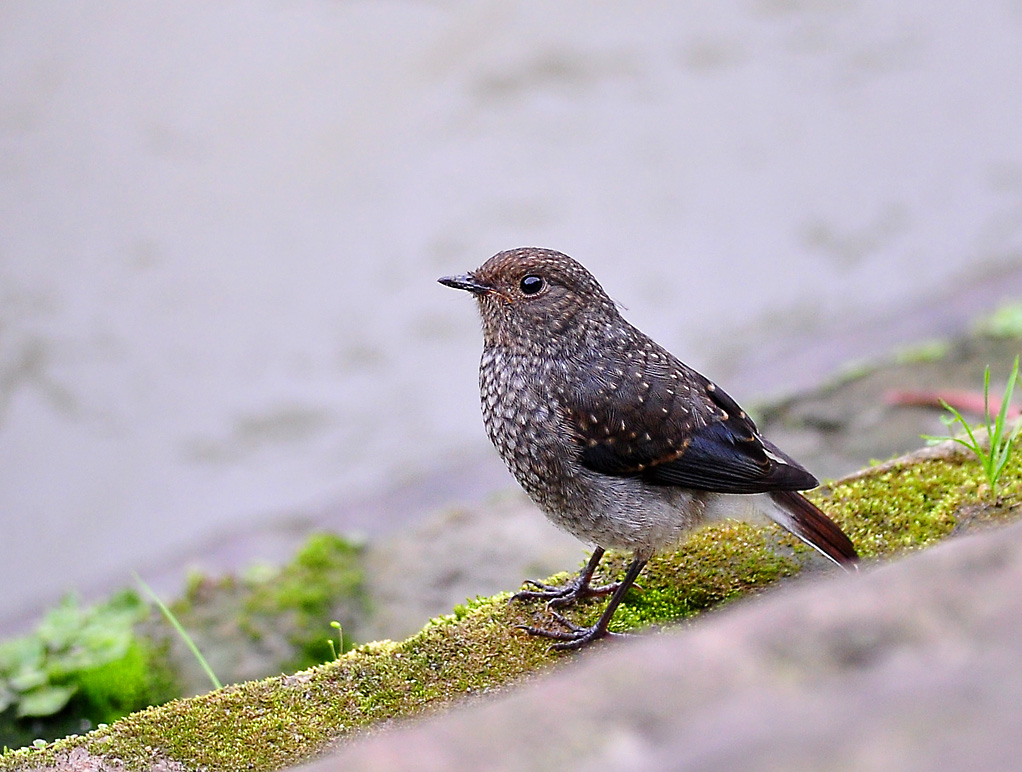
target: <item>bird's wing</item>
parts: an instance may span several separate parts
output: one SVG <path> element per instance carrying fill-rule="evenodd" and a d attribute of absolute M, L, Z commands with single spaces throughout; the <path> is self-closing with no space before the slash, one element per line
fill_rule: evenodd
<path fill-rule="evenodd" d="M 668 355 L 632 364 L 631 368 L 595 366 L 587 369 L 584 379 L 563 401 L 565 418 L 578 441 L 580 462 L 588 468 L 607 475 L 640 477 L 650 483 L 727 493 L 753 493 L 782 490 L 801 490 L 815 487 L 819 482 L 804 468 L 759 435 L 754 423 L 730 396 L 702 376 Z"/>

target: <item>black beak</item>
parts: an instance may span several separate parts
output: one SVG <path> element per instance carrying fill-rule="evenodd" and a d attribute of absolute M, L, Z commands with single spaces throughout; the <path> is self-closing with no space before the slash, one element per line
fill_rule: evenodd
<path fill-rule="evenodd" d="M 478 281 L 471 276 L 467 275 L 441 277 L 437 281 L 446 286 L 458 289 L 465 290 L 477 295 L 485 294 L 491 291 L 491 287 Z"/>

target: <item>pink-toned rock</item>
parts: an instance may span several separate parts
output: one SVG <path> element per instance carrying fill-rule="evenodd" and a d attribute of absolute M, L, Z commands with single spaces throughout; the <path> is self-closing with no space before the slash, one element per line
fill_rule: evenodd
<path fill-rule="evenodd" d="M 445 715 L 376 734 L 310 766 L 310 770 L 648 770 L 936 770 L 1017 770 L 1022 752 L 1022 524 L 954 540 L 917 555 L 861 573 L 793 583 L 767 597 L 749 600 L 702 618 L 682 630 L 599 647 L 578 657 L 578 664 L 493 701 L 477 700 Z"/>

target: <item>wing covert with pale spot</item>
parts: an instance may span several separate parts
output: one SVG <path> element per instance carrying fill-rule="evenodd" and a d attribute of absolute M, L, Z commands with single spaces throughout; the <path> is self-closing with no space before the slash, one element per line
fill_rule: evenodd
<path fill-rule="evenodd" d="M 565 417 L 579 445 L 579 461 L 588 469 L 612 476 L 640 477 L 649 483 L 728 493 L 755 493 L 780 490 L 801 490 L 814 487 L 819 483 L 808 471 L 759 435 L 753 422 L 732 398 L 700 374 L 686 367 L 667 352 L 648 349 L 629 352 L 620 365 L 597 362 L 586 368 L 574 391 L 563 399 Z"/>

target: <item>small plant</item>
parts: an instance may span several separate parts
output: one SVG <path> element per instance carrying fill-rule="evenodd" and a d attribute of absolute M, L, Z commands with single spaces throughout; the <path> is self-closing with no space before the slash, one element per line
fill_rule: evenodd
<path fill-rule="evenodd" d="M 163 668 L 151 643 L 135 633 L 135 626 L 148 616 L 148 608 L 134 592 L 124 591 L 93 607 L 82 607 L 72 594 L 46 613 L 34 632 L 0 643 L 0 744 L 19 746 L 38 736 L 51 738 L 116 719 L 130 712 L 171 697 L 170 674 Z"/>
<path fill-rule="evenodd" d="M 49 716 L 61 711 L 76 694 L 83 690 L 93 674 L 123 663 L 133 669 L 138 654 L 132 626 L 145 617 L 145 608 L 133 593 L 121 593 L 106 604 L 83 610 L 73 596 L 68 596 L 45 616 L 35 633 L 0 644 L 0 712 L 12 706 L 18 718 Z M 109 694 L 101 699 L 110 700 Z"/>
<path fill-rule="evenodd" d="M 327 643 L 330 649 L 333 661 L 339 659 L 344 650 L 344 644 L 342 627 L 339 621 L 333 620 L 329 625 L 336 630 L 339 643 L 336 647 L 332 638 L 327 638 Z"/>
<path fill-rule="evenodd" d="M 996 418 L 991 416 L 989 396 L 990 382 L 990 366 L 986 367 L 984 373 L 984 423 L 981 427 L 986 429 L 988 441 L 984 441 L 968 423 L 960 412 L 942 399 L 941 404 L 948 413 L 941 420 L 950 429 L 959 423 L 966 433 L 965 437 L 950 436 L 940 437 L 923 435 L 932 444 L 951 439 L 974 452 L 981 464 L 992 494 L 996 496 L 996 490 L 1002 472 L 1011 457 L 1014 442 L 1022 429 L 1022 421 L 1017 422 L 1013 429 L 1008 430 L 1008 415 L 1015 385 L 1019 374 L 1020 358 L 1016 356 Z"/>

